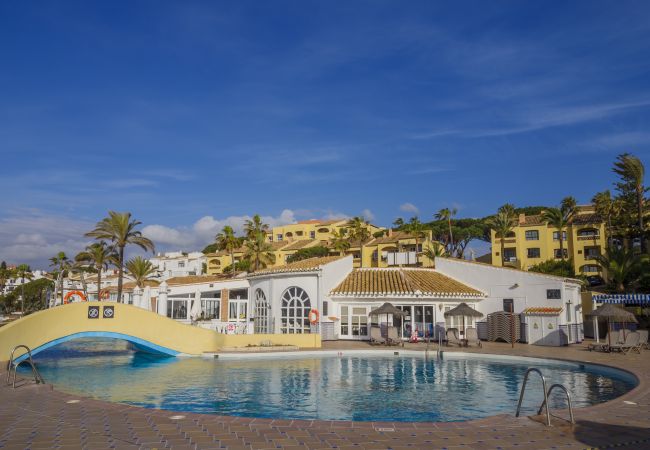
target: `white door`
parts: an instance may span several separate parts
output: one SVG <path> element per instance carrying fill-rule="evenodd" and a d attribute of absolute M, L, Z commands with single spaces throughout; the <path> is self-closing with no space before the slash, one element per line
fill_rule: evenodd
<path fill-rule="evenodd" d="M 343 305 L 341 308 L 340 332 L 339 337 L 342 339 L 366 340 L 369 338 L 368 307 L 362 306 L 353 306 Z"/>
<path fill-rule="evenodd" d="M 528 329 L 529 337 L 529 343 L 536 345 L 543 345 L 544 336 L 544 332 L 543 323 L 541 316 L 529 316 L 529 325 Z"/>

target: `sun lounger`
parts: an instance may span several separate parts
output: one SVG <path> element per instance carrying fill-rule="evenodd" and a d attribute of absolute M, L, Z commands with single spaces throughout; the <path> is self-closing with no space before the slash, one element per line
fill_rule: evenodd
<path fill-rule="evenodd" d="M 398 345 L 402 344 L 402 343 L 398 336 L 398 332 L 397 327 L 392 326 L 388 328 L 387 344 L 390 345 Z"/>
<path fill-rule="evenodd" d="M 451 328 L 446 331 L 447 343 L 447 345 L 458 344 L 456 345 L 462 346 L 462 342 L 458 337 L 457 333 L 457 329 L 453 328 Z"/>
<path fill-rule="evenodd" d="M 604 340 L 602 340 L 598 343 L 593 343 L 588 345 L 588 350 L 591 351 L 595 350 L 596 351 L 603 351 L 605 352 L 610 351 L 610 344 L 615 345 L 619 344 L 619 335 L 620 337 L 619 331 L 613 331 L 608 333 Z"/>
<path fill-rule="evenodd" d="M 619 351 L 625 354 L 629 353 L 631 351 L 635 351 L 640 354 L 640 349 L 641 345 L 640 340 L 640 334 L 636 332 L 627 332 L 625 342 L 621 344 L 611 345 L 610 347 L 610 351 Z"/>
<path fill-rule="evenodd" d="M 640 336 L 640 346 L 641 348 L 650 349 L 650 343 L 648 342 L 649 336 L 649 331 L 647 330 L 637 330 Z"/>
<path fill-rule="evenodd" d="M 386 343 L 386 339 L 381 335 L 381 328 L 377 327 L 371 327 L 370 332 L 370 341 L 371 345 L 379 345 L 384 344 Z"/>
<path fill-rule="evenodd" d="M 465 336 L 466 341 L 467 339 L 467 344 L 468 346 L 477 345 L 478 347 L 482 347 L 481 341 L 480 341 L 478 337 L 476 328 L 470 327 L 466 329 Z"/>

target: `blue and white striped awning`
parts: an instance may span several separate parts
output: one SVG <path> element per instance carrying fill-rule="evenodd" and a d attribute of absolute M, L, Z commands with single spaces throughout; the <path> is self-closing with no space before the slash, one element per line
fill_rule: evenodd
<path fill-rule="evenodd" d="M 634 305 L 650 305 L 650 294 L 599 294 L 593 296 L 593 301 L 597 303 L 627 304 Z"/>

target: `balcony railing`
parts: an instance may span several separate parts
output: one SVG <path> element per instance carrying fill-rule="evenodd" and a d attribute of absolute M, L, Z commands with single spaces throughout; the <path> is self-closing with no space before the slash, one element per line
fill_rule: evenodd
<path fill-rule="evenodd" d="M 600 239 L 600 235 L 589 235 L 587 236 L 579 236 L 576 238 L 580 241 L 596 241 Z"/>

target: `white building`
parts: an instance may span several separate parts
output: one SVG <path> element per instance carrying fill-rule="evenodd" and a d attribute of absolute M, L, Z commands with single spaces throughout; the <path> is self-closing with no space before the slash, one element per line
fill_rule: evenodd
<path fill-rule="evenodd" d="M 20 287 L 21 285 L 29 283 L 29 282 L 44 278 L 47 276 L 47 272 L 40 270 L 36 270 L 31 272 L 31 278 L 25 278 L 24 280 L 20 277 L 8 279 L 4 288 L 0 294 L 6 295 Z"/>
<path fill-rule="evenodd" d="M 207 263 L 207 257 L 201 252 L 196 252 L 186 253 L 180 252 L 168 252 L 163 254 L 159 253 L 148 260 L 159 270 L 159 279 L 166 279 L 174 277 L 194 276 L 203 274 L 203 265 Z"/>
<path fill-rule="evenodd" d="M 353 269 L 353 259 L 350 255 L 313 258 L 233 278 L 222 275 L 195 275 L 169 278 L 161 283 L 155 280 L 147 282 L 142 289 L 125 279 L 123 301 L 186 323 L 192 323 L 224 333 L 281 333 L 286 334 L 321 333 L 323 339 L 368 340 L 374 320 L 397 327 L 402 338 L 436 338 L 448 328 L 461 328 L 462 318 L 445 317 L 444 313 L 463 302 L 486 315 L 506 310 L 521 315 L 524 341 L 544 345 L 561 345 L 582 341 L 582 320 L 579 281 L 449 258 L 436 258 L 436 268 L 369 268 Z M 403 318 L 378 318 L 368 313 L 386 302 L 390 302 L 405 313 Z M 463 326 L 481 328 L 486 322 L 486 316 L 478 321 L 467 317 Z M 116 300 L 116 286 L 111 283 L 109 300 Z"/>

